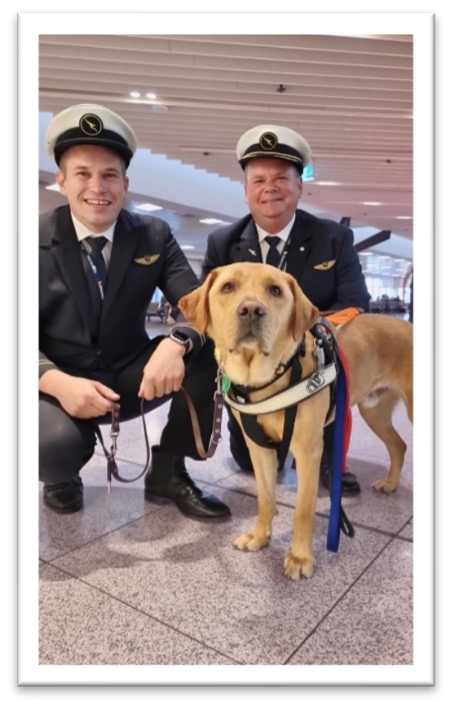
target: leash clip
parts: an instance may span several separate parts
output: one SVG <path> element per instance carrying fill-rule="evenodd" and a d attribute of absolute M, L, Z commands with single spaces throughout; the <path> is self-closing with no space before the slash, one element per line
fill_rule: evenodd
<path fill-rule="evenodd" d="M 315 338 L 314 341 L 313 352 L 313 356 L 316 366 L 316 373 L 320 374 L 324 368 L 325 360 L 325 352 L 324 354 L 322 339 Z"/>

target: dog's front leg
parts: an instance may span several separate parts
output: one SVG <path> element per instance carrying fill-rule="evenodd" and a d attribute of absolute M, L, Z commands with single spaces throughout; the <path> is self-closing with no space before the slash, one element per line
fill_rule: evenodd
<path fill-rule="evenodd" d="M 314 562 L 313 551 L 313 542 L 314 520 L 318 488 L 320 462 L 322 453 L 322 437 L 320 443 L 316 441 L 307 446 L 301 440 L 293 451 L 296 463 L 297 481 L 297 492 L 293 532 L 291 547 L 285 559 L 284 566 L 286 576 L 294 580 L 298 579 L 302 576 L 309 578 L 313 573 Z"/>
<path fill-rule="evenodd" d="M 256 479 L 258 502 L 258 514 L 255 525 L 252 531 L 243 534 L 234 541 L 234 546 L 240 550 L 257 551 L 270 543 L 272 532 L 272 519 L 277 512 L 275 498 L 277 470 L 277 456 L 275 450 L 270 450 L 251 444 L 248 445 Z"/>

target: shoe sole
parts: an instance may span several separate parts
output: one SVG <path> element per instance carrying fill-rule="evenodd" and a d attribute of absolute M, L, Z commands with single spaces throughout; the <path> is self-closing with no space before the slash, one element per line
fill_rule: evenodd
<path fill-rule="evenodd" d="M 228 510 L 219 514 L 200 514 L 188 511 L 180 506 L 174 499 L 162 496 L 155 495 L 145 490 L 144 495 L 145 499 L 159 505 L 165 505 L 169 503 L 174 504 L 183 515 L 189 518 L 192 518 L 200 520 L 212 520 L 226 518 L 231 516 L 230 510 Z"/>

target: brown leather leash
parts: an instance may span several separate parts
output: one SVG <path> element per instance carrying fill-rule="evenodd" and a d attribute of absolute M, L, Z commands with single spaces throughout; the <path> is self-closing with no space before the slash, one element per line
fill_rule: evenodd
<path fill-rule="evenodd" d="M 125 483 L 133 482 L 141 478 L 150 468 L 151 460 L 151 448 L 149 442 L 144 412 L 144 399 L 142 399 L 140 408 L 146 448 L 146 461 L 144 467 L 137 476 L 130 478 L 125 478 L 120 475 L 115 458 L 117 451 L 117 442 L 120 432 L 120 404 L 114 404 L 111 413 L 111 428 L 110 432 L 111 444 L 109 452 L 104 443 L 103 437 L 99 425 L 96 429 L 96 433 L 104 452 L 107 462 L 107 476 L 108 490 L 110 494 L 112 477 L 118 481 Z M 206 452 L 203 442 L 196 410 L 189 394 L 182 386 L 180 390 L 184 396 L 189 410 L 195 443 L 198 454 L 203 460 L 213 456 L 221 437 L 221 427 L 224 398 L 221 390 L 220 377 L 218 374 L 217 381 L 217 389 L 214 395 L 214 408 L 211 438 Z"/>

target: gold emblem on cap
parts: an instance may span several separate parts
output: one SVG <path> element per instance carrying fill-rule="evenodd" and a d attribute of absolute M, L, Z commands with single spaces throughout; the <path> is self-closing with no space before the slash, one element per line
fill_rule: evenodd
<path fill-rule="evenodd" d="M 81 117 L 79 124 L 81 131 L 90 136 L 96 136 L 100 134 L 103 128 L 103 124 L 100 118 L 93 114 L 86 114 Z"/>
<path fill-rule="evenodd" d="M 134 259 L 134 262 L 140 265 L 146 265 L 146 266 L 150 265 L 154 263 L 158 260 L 159 256 L 159 254 L 154 254 L 156 255 L 146 255 L 140 258 L 138 258 Z"/>
<path fill-rule="evenodd" d="M 274 150 L 278 143 L 278 138 L 274 133 L 270 132 L 266 132 L 260 136 L 259 143 L 262 149 L 267 150 Z"/>

